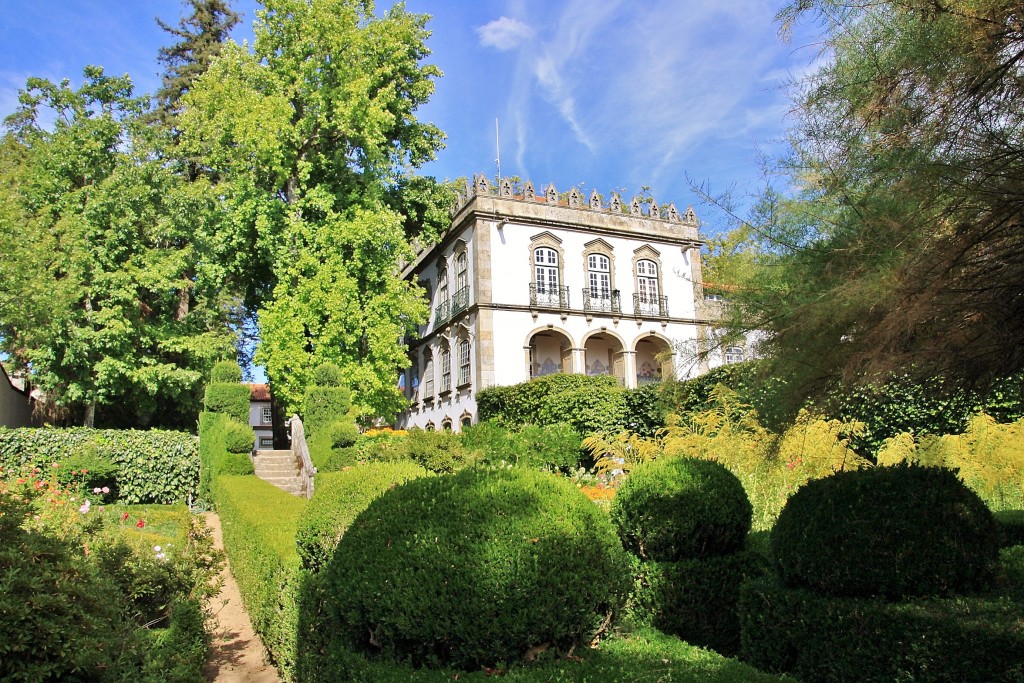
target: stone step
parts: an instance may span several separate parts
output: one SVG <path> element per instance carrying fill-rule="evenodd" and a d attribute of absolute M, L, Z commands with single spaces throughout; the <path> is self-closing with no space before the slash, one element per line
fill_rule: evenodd
<path fill-rule="evenodd" d="M 291 450 L 256 450 L 256 457 L 282 457 L 286 456 L 293 457 L 294 455 Z"/>
<path fill-rule="evenodd" d="M 257 471 L 265 471 L 292 472 L 297 474 L 300 469 L 294 462 L 282 463 L 267 463 L 258 461 L 253 465 Z"/>
<path fill-rule="evenodd" d="M 301 479 L 297 477 L 261 477 L 266 481 L 272 485 L 284 491 L 294 495 L 301 495 L 302 491 L 302 486 Z"/>

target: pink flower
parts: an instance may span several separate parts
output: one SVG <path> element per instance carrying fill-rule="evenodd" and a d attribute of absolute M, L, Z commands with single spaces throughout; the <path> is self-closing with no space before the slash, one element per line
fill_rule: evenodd
<path fill-rule="evenodd" d="M 90 501 L 87 500 L 80 506 L 79 511 L 80 513 L 85 514 L 89 512 L 91 505 Z"/>
<path fill-rule="evenodd" d="M 94 495 L 95 494 L 97 494 L 101 493 L 101 489 L 99 487 L 95 487 L 93 490 Z"/>
<path fill-rule="evenodd" d="M 103 494 L 108 494 L 110 491 L 109 487 L 104 486 L 101 490 Z"/>

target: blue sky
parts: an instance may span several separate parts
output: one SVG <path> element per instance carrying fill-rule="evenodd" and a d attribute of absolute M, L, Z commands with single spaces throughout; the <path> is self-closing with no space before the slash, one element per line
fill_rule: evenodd
<path fill-rule="evenodd" d="M 603 193 L 619 190 L 628 199 L 646 184 L 660 203 L 693 204 L 706 222 L 705 232 L 715 232 L 714 210 L 702 206 L 687 185 L 687 176 L 718 191 L 733 187 L 740 194 L 756 191 L 760 183 L 759 156 L 776 152 L 788 121 L 789 101 L 783 84 L 811 68 L 817 56 L 810 30 L 798 33 L 790 45 L 779 40 L 773 18 L 779 3 L 761 0 L 650 0 L 643 2 L 576 0 L 408 0 L 408 10 L 432 14 L 431 60 L 445 72 L 430 103 L 420 110 L 420 118 L 437 124 L 448 134 L 447 147 L 423 172 L 445 179 L 482 172 L 495 175 L 495 119 L 499 119 L 502 174 L 531 178 L 538 187 L 553 181 L 561 191 L 576 183 Z M 0 12 L 0 113 L 4 117 L 15 109 L 17 93 L 29 76 L 78 81 L 85 64 L 100 64 L 110 73 L 131 75 L 140 92 L 152 92 L 159 83 L 157 49 L 171 38 L 156 26 L 155 16 L 175 25 L 184 10 L 179 0 L 35 0 Z M 233 5 L 244 17 L 234 36 L 239 40 L 251 39 L 257 1 L 235 0 Z"/>

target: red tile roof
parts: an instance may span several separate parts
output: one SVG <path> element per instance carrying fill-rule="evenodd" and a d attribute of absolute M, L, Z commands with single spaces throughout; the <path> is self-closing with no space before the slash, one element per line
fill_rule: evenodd
<path fill-rule="evenodd" d="M 271 401 L 271 396 L 269 386 L 268 384 L 256 384 L 254 383 L 249 385 L 250 387 L 250 401 Z"/>

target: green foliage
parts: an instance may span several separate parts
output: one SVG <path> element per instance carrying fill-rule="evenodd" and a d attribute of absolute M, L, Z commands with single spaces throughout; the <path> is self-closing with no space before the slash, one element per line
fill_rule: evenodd
<path fill-rule="evenodd" d="M 317 477 L 315 494 L 308 504 L 299 521 L 296 539 L 297 549 L 304 569 L 317 572 L 327 565 L 333 555 L 338 542 L 357 515 L 382 493 L 404 482 L 425 475 L 424 469 L 419 466 L 408 462 L 392 463 L 372 463 L 355 466 L 346 471 L 321 474 Z"/>
<path fill-rule="evenodd" d="M 26 531 L 19 524 L 32 513 L 28 504 L 5 493 L 0 498 L 0 588 L 0 676 L 5 680 L 59 680 L 78 673 L 94 680 L 113 680 L 126 673 L 126 663 L 116 657 L 123 643 L 133 641 L 132 630 L 124 618 L 117 586 L 83 558 L 71 545 L 37 532 Z"/>
<path fill-rule="evenodd" d="M 708 410 L 715 405 L 714 389 L 721 384 L 736 394 L 740 402 L 750 407 L 760 416 L 762 424 L 770 430 L 780 433 L 790 424 L 795 411 L 783 401 L 787 381 L 768 373 L 765 364 L 754 361 L 723 365 L 695 378 L 683 381 L 669 380 L 655 386 L 666 411 L 685 418 Z"/>
<path fill-rule="evenodd" d="M 627 392 L 619 386 L 613 387 L 597 387 L 572 389 L 550 394 L 538 412 L 538 420 L 540 424 L 568 423 L 578 434 L 587 434 L 616 431 L 625 427 L 629 420 L 626 399 Z"/>
<path fill-rule="evenodd" d="M 1011 424 L 996 424 L 992 418 L 983 413 L 970 418 L 965 433 L 916 438 L 910 434 L 899 434 L 885 442 L 877 455 L 878 464 L 892 464 L 906 461 L 958 470 L 960 478 L 994 510 L 1021 509 L 1024 505 L 1024 419 Z"/>
<path fill-rule="evenodd" d="M 517 431 L 511 430 L 494 421 L 484 421 L 464 428 L 460 434 L 461 443 L 468 450 L 480 453 L 483 463 L 495 465 L 505 463 L 520 466 L 551 469 L 556 471 L 569 472 L 579 467 L 580 453 L 580 437 L 568 424 L 558 423 L 542 426 L 527 424 Z"/>
<path fill-rule="evenodd" d="M 493 681 L 495 676 L 511 683 L 569 683 L 645 681 L 671 681 L 675 683 L 779 683 L 792 680 L 764 673 L 734 659 L 727 659 L 706 649 L 694 646 L 650 628 L 637 628 L 629 632 L 612 636 L 595 648 L 579 648 L 573 657 L 555 657 L 543 652 L 534 663 L 510 663 L 506 668 L 463 671 L 447 668 L 416 669 L 405 663 L 369 659 L 326 643 L 316 650 L 309 648 L 300 680 L 312 683 L 434 683 L 443 679 L 474 683 Z M 324 637 L 319 631 L 310 635 Z"/>
<path fill-rule="evenodd" d="M 408 430 L 404 445 L 404 456 L 428 470 L 437 473 L 448 473 L 455 472 L 475 463 L 478 459 L 478 454 L 470 451 L 464 447 L 458 435 L 447 431 L 429 431 L 418 429 Z"/>
<path fill-rule="evenodd" d="M 403 205 L 395 196 L 407 182 L 406 175 L 431 159 L 442 145 L 443 133 L 433 125 L 419 122 L 414 113 L 432 94 L 439 69 L 426 63 L 427 16 L 409 13 L 399 4 L 378 17 L 370 4 L 349 0 L 266 0 L 251 48 L 228 41 L 218 58 L 191 88 L 181 118 L 182 152 L 197 159 L 216 181 L 210 191 L 222 201 L 227 218 L 216 236 L 219 258 L 231 277 L 245 283 L 244 299 L 248 307 L 259 310 L 260 340 L 257 355 L 287 412 L 297 411 L 315 367 L 327 361 L 337 364 L 354 392 L 358 413 L 391 417 L 406 404 L 393 379 L 409 360 L 401 340 L 426 318 L 426 305 L 417 286 L 400 278 L 398 263 L 413 256 L 406 237 L 407 218 L 390 207 Z M 434 193 L 421 191 L 433 182 L 425 179 L 415 187 L 421 219 L 437 221 Z"/>
<path fill-rule="evenodd" d="M 741 548 L 750 529 L 752 508 L 739 480 L 723 466 L 711 461 L 686 458 L 664 458 L 636 467 L 620 487 L 611 507 L 611 517 L 626 549 L 646 560 L 671 561 L 711 557 L 733 553 Z"/>
<path fill-rule="evenodd" d="M 303 409 L 303 420 L 304 426 L 308 432 L 312 433 L 326 427 L 332 423 L 345 417 L 352 406 L 350 390 L 341 386 L 316 386 L 308 387 L 304 394 Z"/>
<path fill-rule="evenodd" d="M 235 454 L 249 453 L 253 450 L 255 442 L 255 437 L 252 428 L 246 424 L 240 423 L 230 419 L 225 426 L 223 431 L 225 448 L 228 453 Z"/>
<path fill-rule="evenodd" d="M 994 517 L 997 524 L 1001 548 L 1016 546 L 1024 546 L 1024 510 L 1013 510 L 1011 511 L 998 511 L 994 513 Z"/>
<path fill-rule="evenodd" d="M 236 361 L 224 360 L 214 364 L 210 374 L 210 382 L 221 384 L 238 384 L 242 382 L 242 375 L 241 368 Z"/>
<path fill-rule="evenodd" d="M 117 480 L 119 468 L 112 460 L 99 454 L 96 446 L 86 446 L 69 455 L 60 463 L 61 467 L 57 468 L 54 478 L 65 487 L 78 486 L 79 492 L 83 494 L 90 493 L 96 488 L 106 488 L 110 490 L 110 494 L 104 494 L 103 500 L 114 501 L 118 499 Z"/>
<path fill-rule="evenodd" d="M 949 470 L 908 465 L 901 465 L 841 473 L 806 484 L 787 502 L 771 534 L 771 549 L 781 578 L 788 586 L 809 588 L 830 596 L 901 598 L 908 596 L 931 596 L 983 589 L 992 583 L 998 555 L 998 533 L 992 515 L 984 503 Z"/>
<path fill-rule="evenodd" d="M 0 347 L 60 413 L 87 425 L 191 427 L 198 411 L 203 379 L 213 362 L 231 350 L 232 335 L 226 324 L 229 307 L 222 303 L 220 273 L 205 255 L 196 228 L 206 222 L 210 209 L 197 201 L 174 167 L 155 155 L 150 130 L 139 123 L 145 100 L 133 97 L 130 78 L 105 76 L 101 67 L 88 66 L 80 88 L 31 77 L 20 95 L 18 110 L 5 121 L 6 132 L 0 144 L 0 250 L 9 265 L 0 270 Z"/>
<path fill-rule="evenodd" d="M 733 554 L 672 562 L 647 562 L 633 559 L 634 588 L 630 598 L 628 613 L 634 622 L 650 624 L 662 631 L 675 635 L 689 643 L 710 648 L 723 655 L 736 656 L 740 645 L 740 626 L 737 608 L 740 588 L 745 581 L 768 575 L 771 564 L 762 556 L 745 550 Z"/>
<path fill-rule="evenodd" d="M 255 477 L 223 475 L 212 481 L 213 495 L 221 519 L 228 558 L 245 606 L 256 629 L 285 680 L 291 680 L 301 646 L 297 641 L 302 593 L 307 576 L 300 568 L 295 543 L 298 522 L 306 506 L 306 500 L 289 494 Z"/>
<path fill-rule="evenodd" d="M 666 414 L 669 410 L 662 397 L 662 383 L 655 383 L 628 390 L 624 396 L 627 419 L 625 427 L 631 432 L 644 437 L 653 437 L 660 428 L 664 427 Z"/>
<path fill-rule="evenodd" d="M 210 383 L 206 388 L 204 400 L 205 411 L 213 413 L 222 413 L 227 415 L 237 422 L 245 424 L 249 422 L 251 390 L 248 385 L 237 383 Z"/>
<path fill-rule="evenodd" d="M 621 389 L 616 378 L 608 376 L 589 376 L 573 374 L 554 374 L 540 377 L 518 385 L 493 387 L 481 390 L 477 395 L 478 414 L 481 421 L 494 420 L 503 425 L 514 429 L 526 424 L 545 424 L 549 422 L 542 418 L 541 413 L 546 407 L 551 396 L 567 391 L 579 392 L 584 395 L 588 392 L 601 392 L 612 393 Z M 549 410 L 549 417 L 554 417 L 551 422 L 564 421 L 565 415 L 558 415 Z"/>
<path fill-rule="evenodd" d="M 228 452 L 226 444 L 226 432 L 232 423 L 229 417 L 223 414 L 204 412 L 200 414 L 199 427 L 201 468 L 199 486 L 199 495 L 205 499 L 210 500 L 212 483 L 216 477 L 226 474 L 244 475 L 254 473 L 254 466 L 247 454 L 249 449 L 245 453 L 237 454 Z M 255 438 L 250 436 L 248 441 L 250 450 Z"/>
<path fill-rule="evenodd" d="M 978 683 L 1020 680 L 1024 675 L 1024 623 L 1020 618 L 1021 603 L 1004 596 L 933 598 L 894 603 L 879 600 L 825 597 L 808 590 L 786 588 L 772 577 L 747 583 L 742 587 L 739 605 L 742 639 L 740 658 L 761 670 L 780 673 L 786 672 L 804 681 L 886 683 L 901 681 L 920 683 L 960 681 Z"/>
<path fill-rule="evenodd" d="M 344 448 L 354 445 L 359 435 L 359 430 L 354 421 L 350 420 L 339 420 L 332 423 L 327 427 L 330 443 L 332 448 Z"/>
<path fill-rule="evenodd" d="M 199 458 L 197 438 L 191 434 L 156 430 L 145 431 L 123 430 L 95 430 L 83 428 L 55 429 L 0 429 L 0 467 L 5 471 L 16 471 L 26 464 L 50 472 L 54 462 L 68 469 L 80 469 L 82 465 L 91 463 L 101 469 L 109 461 L 117 467 L 116 488 L 119 501 L 123 503 L 171 503 L 180 501 L 195 493 L 199 482 Z"/>
<path fill-rule="evenodd" d="M 312 378 L 314 386 L 321 387 L 339 387 L 343 386 L 341 369 L 336 365 L 332 363 L 322 363 L 314 369 Z"/>
<path fill-rule="evenodd" d="M 566 480 L 521 469 L 467 470 L 454 475 L 416 479 L 389 491 L 370 504 L 347 529 L 326 572 L 332 617 L 349 647 L 361 651 L 380 650 L 424 665 L 451 663 L 468 669 L 521 658 L 530 648 L 546 642 L 559 649 L 593 636 L 608 611 L 619 608 L 627 586 L 625 557 L 604 515 Z"/>

